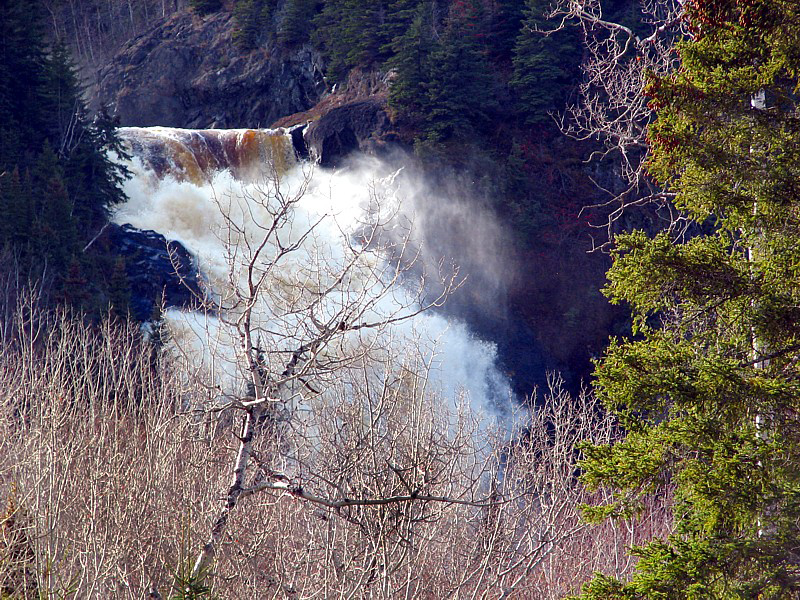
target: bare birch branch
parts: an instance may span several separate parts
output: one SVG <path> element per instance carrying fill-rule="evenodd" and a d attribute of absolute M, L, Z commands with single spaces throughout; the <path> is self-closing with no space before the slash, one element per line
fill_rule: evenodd
<path fill-rule="evenodd" d="M 622 184 L 621 188 L 599 186 L 609 198 L 583 209 L 603 214 L 603 221 L 594 226 L 605 230 L 605 237 L 597 247 L 605 247 L 613 235 L 617 222 L 628 207 L 655 205 L 668 225 L 675 214 L 668 204 L 673 195 L 658 188 L 646 176 L 644 168 L 648 158 L 647 129 L 653 117 L 645 91 L 651 75 L 662 76 L 678 67 L 679 58 L 673 47 L 677 41 L 690 35 L 683 21 L 684 0 L 642 0 L 640 4 L 641 20 L 635 27 L 605 19 L 605 3 L 601 0 L 556 0 L 550 15 L 564 26 L 571 23 L 582 28 L 586 52 L 583 64 L 584 80 L 580 86 L 578 99 L 560 118 L 561 129 L 567 135 L 578 140 L 587 140 L 602 143 L 602 150 L 595 151 L 589 159 L 596 161 L 613 160 L 615 175 Z"/>

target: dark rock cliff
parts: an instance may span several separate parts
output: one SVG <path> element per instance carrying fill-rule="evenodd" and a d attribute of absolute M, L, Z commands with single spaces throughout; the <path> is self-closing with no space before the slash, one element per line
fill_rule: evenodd
<path fill-rule="evenodd" d="M 387 100 L 388 92 L 388 75 L 379 71 L 364 71 L 354 68 L 345 83 L 324 96 L 321 101 L 307 111 L 288 115 L 273 123 L 273 127 L 302 128 L 303 149 L 324 167 L 339 167 L 347 155 L 355 151 L 378 155 L 388 153 L 397 147 L 398 141 L 388 114 Z"/>
<path fill-rule="evenodd" d="M 193 257 L 179 242 L 166 240 L 163 235 L 153 231 L 137 229 L 127 224 L 121 226 L 111 222 L 106 229 L 100 242 L 115 254 L 124 258 L 131 292 L 131 312 L 135 318 L 142 320 L 148 319 L 153 313 L 154 303 L 162 301 L 168 306 L 187 307 L 194 306 L 202 295 L 202 291 L 199 281 L 200 276 L 195 266 Z"/>
<path fill-rule="evenodd" d="M 307 47 L 279 52 L 264 47 L 246 52 L 241 51 L 232 40 L 233 24 L 230 13 L 221 12 L 202 18 L 187 11 L 175 15 L 132 40 L 111 61 L 97 72 L 95 82 L 89 88 L 90 104 L 94 108 L 107 103 L 123 125 L 136 126 L 156 125 L 191 128 L 266 127 L 285 115 L 307 110 L 318 102 L 325 89 L 319 56 Z"/>
<path fill-rule="evenodd" d="M 387 143 L 383 135 L 390 127 L 384 104 L 376 99 L 350 103 L 333 109 L 318 120 L 310 123 L 304 134 L 305 140 L 313 155 L 323 167 L 336 167 L 347 154 L 358 150 L 379 155 Z"/>
<path fill-rule="evenodd" d="M 222 12 L 203 17 L 181 11 L 127 43 L 108 64 L 98 70 L 95 83 L 89 89 L 91 108 L 107 105 L 124 126 L 162 126 L 192 128 L 248 128 L 308 124 L 303 133 L 305 145 L 324 167 L 338 166 L 347 154 L 356 150 L 378 154 L 391 144 L 390 123 L 386 111 L 387 82 L 381 73 L 354 71 L 347 82 L 332 93 L 326 93 L 320 56 L 307 46 L 288 52 L 265 47 L 243 52 L 232 40 L 234 24 L 230 13 Z"/>

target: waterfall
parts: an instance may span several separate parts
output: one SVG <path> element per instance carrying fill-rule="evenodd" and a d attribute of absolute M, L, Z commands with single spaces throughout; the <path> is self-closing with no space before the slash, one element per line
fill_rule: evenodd
<path fill-rule="evenodd" d="M 278 294 L 283 298 L 292 295 L 291 285 L 304 286 L 311 279 L 323 279 L 320 269 L 310 266 L 321 260 L 334 267 L 345 261 L 345 250 L 357 240 L 366 224 L 381 221 L 380 238 L 389 241 L 380 248 L 398 248 L 397 240 L 405 241 L 404 252 L 417 256 L 419 265 L 409 270 L 393 291 L 369 309 L 369 314 L 387 315 L 416 298 L 406 294 L 412 280 L 444 263 L 449 257 L 426 255 L 424 243 L 415 238 L 414 221 L 423 218 L 421 203 L 403 202 L 404 189 L 397 167 L 370 158 L 355 163 L 349 168 L 328 171 L 295 158 L 291 135 L 283 130 L 187 130 L 156 127 L 119 129 L 131 155 L 128 166 L 134 176 L 124 184 L 128 201 L 115 210 L 113 221 L 159 232 L 169 240 L 181 242 L 196 258 L 199 268 L 209 282 L 212 294 L 222 294 L 221 288 L 231 281 L 231 254 L 253 242 L 261 231 L 258 226 L 270 217 L 269 210 L 256 201 L 267 196 L 302 194 L 277 235 L 283 245 L 299 244 L 296 255 L 280 264 L 280 272 L 270 273 L 271 286 L 288 286 Z M 448 399 L 465 392 L 475 410 L 504 415 L 511 397 L 509 381 L 497 370 L 495 346 L 472 336 L 466 324 L 429 309 L 397 325 L 391 343 L 415 345 L 429 351 L 435 341 L 436 351 L 432 366 L 434 383 Z M 377 254 L 363 260 L 381 262 L 378 270 L 373 263 L 361 280 L 358 269 L 348 285 L 368 291 L 382 282 L 368 279 L 374 271 L 390 277 L 405 258 Z M 175 326 L 197 332 L 199 321 L 213 319 L 175 310 L 169 312 Z M 308 324 L 293 320 L 282 311 L 278 335 L 293 335 L 292 328 L 302 328 Z M 264 330 L 276 331 L 276 306 L 264 306 Z M 238 223 L 233 238 L 225 216 Z M 313 235 L 303 238 L 303 233 L 313 229 Z"/>

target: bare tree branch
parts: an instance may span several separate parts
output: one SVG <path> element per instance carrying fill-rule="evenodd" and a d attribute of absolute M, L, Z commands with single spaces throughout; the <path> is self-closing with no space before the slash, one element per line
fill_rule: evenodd
<path fill-rule="evenodd" d="M 589 160 L 598 161 L 614 160 L 615 174 L 623 184 L 621 189 L 603 189 L 610 199 L 585 207 L 589 211 L 602 213 L 604 221 L 594 226 L 605 230 L 605 240 L 601 240 L 599 247 L 605 247 L 613 234 L 615 225 L 627 208 L 652 204 L 660 208 L 668 207 L 672 194 L 658 188 L 646 177 L 644 167 L 648 158 L 647 128 L 654 117 L 645 91 L 651 76 L 663 76 L 678 67 L 679 57 L 673 49 L 677 41 L 690 35 L 683 19 L 685 0 L 641 0 L 641 22 L 635 27 L 605 19 L 603 0 L 556 0 L 550 16 L 558 20 L 560 26 L 577 25 L 582 29 L 586 52 L 583 64 L 584 80 L 580 86 L 578 99 L 559 119 L 560 127 L 565 134 L 577 140 L 600 142 L 603 150 L 594 151 Z M 673 218 L 672 210 L 667 208 L 667 218 Z"/>
<path fill-rule="evenodd" d="M 245 410 L 238 449 L 225 502 L 196 561 L 192 574 L 199 576 L 213 560 L 231 512 L 241 499 L 259 490 L 283 490 L 328 508 L 382 505 L 416 500 L 455 503 L 472 501 L 420 493 L 355 500 L 348 498 L 333 500 L 281 481 L 262 481 L 245 488 L 254 442 L 260 433 L 259 424 L 266 416 L 276 429 L 294 428 L 298 403 L 308 403 L 307 394 L 319 395 L 336 383 L 346 369 L 381 350 L 376 341 L 391 327 L 441 304 L 460 284 L 457 269 L 438 281 L 438 293 L 427 299 L 424 279 L 411 294 L 408 277 L 419 255 L 410 244 L 410 230 L 389 239 L 382 230 L 393 219 L 393 208 L 387 212 L 376 195 L 355 239 L 333 222 L 342 242 L 338 248 L 321 247 L 315 238 L 333 217 L 323 214 L 298 227 L 295 222 L 297 210 L 306 193 L 310 174 L 292 191 L 285 186 L 277 169 L 273 167 L 269 177 L 256 192 L 243 198 L 231 193 L 217 194 L 216 201 L 223 224 L 216 236 L 224 244 L 227 266 L 224 289 L 210 289 L 207 296 L 217 298 L 205 304 L 231 331 L 239 371 L 245 376 L 253 398 L 234 403 Z M 289 434 L 285 431 L 278 436 L 288 440 Z"/>

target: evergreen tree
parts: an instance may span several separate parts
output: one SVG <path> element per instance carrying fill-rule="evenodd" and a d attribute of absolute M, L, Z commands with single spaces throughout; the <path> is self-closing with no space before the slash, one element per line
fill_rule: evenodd
<path fill-rule="evenodd" d="M 129 312 L 131 296 L 130 284 L 127 272 L 125 261 L 123 257 L 116 257 L 108 286 L 109 294 L 109 306 L 112 313 L 120 317 L 125 317 Z"/>
<path fill-rule="evenodd" d="M 428 9 L 432 14 L 433 8 L 431 2 L 422 0 L 394 0 L 388 4 L 384 21 L 382 25 L 382 31 L 381 35 L 382 39 L 386 40 L 386 44 L 381 48 L 381 52 L 385 53 L 389 55 L 396 51 L 395 45 L 398 40 L 407 34 L 409 28 L 412 24 L 419 14 L 421 5 L 428 5 Z"/>
<path fill-rule="evenodd" d="M 427 85 L 429 110 L 427 116 L 426 132 L 430 140 L 442 141 L 452 137 L 466 139 L 480 133 L 496 106 L 494 91 L 495 84 L 481 39 L 482 34 L 479 2 L 475 1 L 471 3 L 459 3 L 451 10 L 440 42 L 431 57 L 432 71 Z"/>
<path fill-rule="evenodd" d="M 74 209 L 76 217 L 81 220 L 87 232 L 92 232 L 99 228 L 107 219 L 110 208 L 126 199 L 121 185 L 130 175 L 128 169 L 110 158 L 109 152 L 123 159 L 129 157 L 116 132 L 116 123 L 102 110 L 89 124 L 83 124 L 80 138 L 65 158 L 65 177 L 70 195 L 74 200 Z"/>
<path fill-rule="evenodd" d="M 395 70 L 395 77 L 389 92 L 389 105 L 400 114 L 403 118 L 416 125 L 424 120 L 429 107 L 427 90 L 432 68 L 431 59 L 435 46 L 433 38 L 433 8 L 430 2 L 424 2 L 417 7 L 413 19 L 405 33 L 396 37 L 391 45 L 394 55 L 386 64 Z"/>
<path fill-rule="evenodd" d="M 155 299 L 149 321 L 147 340 L 153 348 L 160 352 L 169 343 L 171 336 L 169 328 L 164 311 L 166 305 L 165 298 L 165 291 L 162 291 L 162 295 Z"/>
<path fill-rule="evenodd" d="M 666 483 L 675 487 L 674 535 L 633 550 L 641 560 L 631 583 L 599 576 L 585 588 L 584 598 L 797 598 L 800 594 L 800 326 L 800 147 L 796 142 L 800 128 L 800 4 L 781 0 L 710 0 L 686 4 L 694 38 L 679 45 L 682 67 L 669 76 L 653 79 L 648 90 L 658 117 L 650 132 L 653 150 L 649 168 L 701 233 L 684 240 L 667 231 L 650 238 L 640 231 L 618 237 L 607 291 L 613 300 L 631 305 L 637 339 L 614 342 L 597 368 L 597 389 L 608 408 L 616 412 L 628 433 L 616 446 L 588 448 L 584 476 L 590 485 L 615 487 L 621 492 L 616 504 L 591 508 L 589 515 L 598 518 L 634 510 L 642 495 Z"/>
<path fill-rule="evenodd" d="M 578 31 L 570 29 L 551 31 L 556 27 L 555 23 L 548 22 L 545 13 L 550 4 L 548 0 L 529 0 L 524 22 L 513 50 L 513 76 L 510 82 L 518 97 L 518 106 L 528 125 L 545 123 L 551 119 L 550 114 L 564 108 L 570 90 L 579 78 L 581 53 Z"/>
<path fill-rule="evenodd" d="M 309 40 L 311 27 L 316 10 L 316 0 L 286 0 L 279 18 L 277 30 L 277 38 L 280 45 L 287 48 L 299 45 Z"/>
<path fill-rule="evenodd" d="M 233 35 L 234 39 L 239 47 L 245 50 L 254 49 L 269 30 L 274 6 L 274 0 L 238 0 L 234 9 L 233 15 L 236 25 Z"/>
<path fill-rule="evenodd" d="M 0 126 L 0 204 L 4 219 L 0 232 L 0 242 L 14 252 L 24 277 L 36 279 L 45 274 L 59 296 L 65 296 L 61 289 L 66 283 L 74 257 L 80 252 L 82 264 L 91 275 L 88 284 L 93 293 L 101 292 L 105 284 L 99 264 L 105 260 L 98 245 L 85 252 L 81 251 L 105 224 L 110 207 L 124 199 L 121 185 L 128 174 L 125 168 L 112 161 L 109 152 L 125 159 L 126 154 L 115 131 L 115 124 L 103 113 L 90 123 L 82 98 L 82 88 L 65 45 L 57 45 L 48 51 L 41 30 L 41 4 L 10 0 L 0 5 L 0 106 L 5 111 Z"/>
<path fill-rule="evenodd" d="M 380 51 L 386 44 L 383 34 L 385 7 L 383 0 L 326 0 L 322 11 L 316 19 L 315 41 L 326 53 L 328 60 L 328 75 L 336 81 L 343 81 L 350 69 L 359 66 L 368 66 L 387 58 Z"/>
<path fill-rule="evenodd" d="M 166 305 L 165 298 L 165 291 L 162 291 L 162 296 L 155 299 L 152 312 L 148 321 L 146 332 L 146 341 L 148 345 L 149 353 L 150 365 L 153 376 L 158 377 L 162 375 L 163 369 L 167 368 L 163 360 L 169 343 L 171 339 L 171 335 L 169 327 L 164 311 Z"/>
<path fill-rule="evenodd" d="M 67 272 L 62 283 L 59 298 L 60 301 L 79 310 L 90 312 L 95 308 L 91 304 L 92 297 L 89 291 L 89 281 L 85 275 L 83 267 L 78 257 L 73 255 L 67 268 Z"/>
<path fill-rule="evenodd" d="M 527 5 L 531 1 L 521 0 L 500 0 L 495 3 L 496 8 L 491 16 L 491 20 L 487 34 L 487 44 L 490 50 L 493 61 L 506 64 L 511 60 L 516 41 L 522 27 Z"/>
<path fill-rule="evenodd" d="M 3 118 L 0 128 L 0 172 L 16 165 L 24 168 L 32 158 L 30 150 L 40 148 L 47 129 L 46 122 L 48 115 L 43 99 L 47 78 L 47 63 L 42 42 L 42 9 L 40 3 L 23 0 L 4 0 L 0 5 L 0 108 Z"/>
<path fill-rule="evenodd" d="M 6 173 L 2 189 L 7 211 L 2 217 L 6 222 L 8 241 L 25 255 L 29 253 L 33 230 L 33 225 L 35 212 L 33 196 L 29 177 L 21 177 L 18 166 L 10 173 Z"/>
<path fill-rule="evenodd" d="M 201 15 L 204 15 L 218 11 L 222 8 L 222 0 L 190 0 L 189 4 L 192 10 Z"/>
<path fill-rule="evenodd" d="M 48 267 L 52 272 L 62 275 L 66 272 L 71 259 L 80 249 L 77 226 L 73 214 L 72 207 L 61 172 L 60 162 L 47 141 L 37 163 L 34 173 L 35 216 L 34 237 L 35 252 L 38 257 L 47 261 Z"/>
<path fill-rule="evenodd" d="M 42 102 L 44 108 L 50 116 L 46 125 L 48 136 L 60 154 L 65 155 L 77 144 L 82 132 L 85 115 L 85 109 L 81 98 L 83 90 L 80 84 L 68 50 L 63 43 L 59 43 L 53 49 L 47 62 L 45 73 L 46 77 Z"/>

